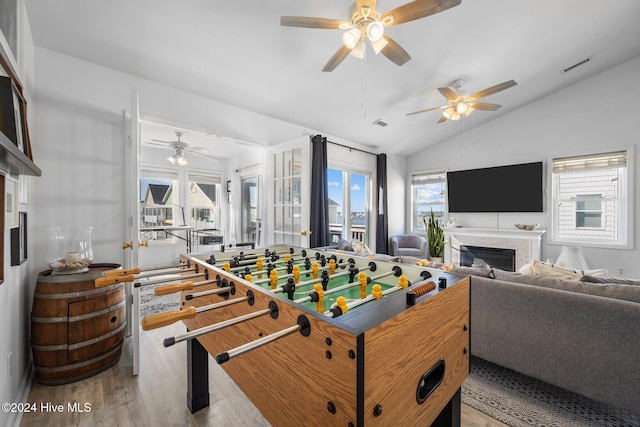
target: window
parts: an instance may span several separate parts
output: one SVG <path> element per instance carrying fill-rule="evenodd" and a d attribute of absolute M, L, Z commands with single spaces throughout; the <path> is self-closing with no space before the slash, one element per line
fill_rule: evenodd
<path fill-rule="evenodd" d="M 552 241 L 560 243 L 573 243 L 582 245 L 628 247 L 632 244 L 630 222 L 633 203 L 629 180 L 629 175 L 632 169 L 633 153 L 629 150 L 573 157 L 558 158 L 552 159 Z"/>
<path fill-rule="evenodd" d="M 191 223 L 197 230 L 204 229 L 220 228 L 220 211 L 219 204 L 221 188 L 221 178 L 219 177 L 196 174 L 189 174 L 189 182 L 188 182 L 190 215 Z"/>
<path fill-rule="evenodd" d="M 340 237 L 350 241 L 355 239 L 368 245 L 369 203 L 369 189 L 370 181 L 368 175 L 344 170 L 328 168 L 329 217 L 329 226 L 332 242 L 337 242 Z"/>
<path fill-rule="evenodd" d="M 423 233 L 426 229 L 424 221 L 428 221 L 432 209 L 440 222 L 444 222 L 446 183 L 446 172 L 438 172 L 436 173 L 429 173 L 412 175 L 412 212 L 411 231 Z"/>
<path fill-rule="evenodd" d="M 140 177 L 140 213 L 139 224 L 141 229 L 182 224 L 182 212 L 179 206 L 173 203 L 177 198 L 176 190 L 177 188 L 177 175 L 173 173 L 147 170 L 142 170 Z M 172 240 L 171 235 L 161 231 L 146 231 L 142 230 L 140 238 L 141 241 L 147 241 Z M 177 218 L 176 222 L 173 218 Z"/>
<path fill-rule="evenodd" d="M 591 194 L 589 195 L 576 195 L 576 228 L 602 228 L 602 194 Z"/>

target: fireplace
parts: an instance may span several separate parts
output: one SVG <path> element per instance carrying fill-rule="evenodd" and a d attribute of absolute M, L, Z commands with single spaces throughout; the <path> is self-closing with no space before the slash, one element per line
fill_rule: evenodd
<path fill-rule="evenodd" d="M 460 245 L 460 266 L 492 268 L 513 272 L 515 271 L 516 263 L 516 253 L 515 249 L 496 248 L 491 247 Z"/>

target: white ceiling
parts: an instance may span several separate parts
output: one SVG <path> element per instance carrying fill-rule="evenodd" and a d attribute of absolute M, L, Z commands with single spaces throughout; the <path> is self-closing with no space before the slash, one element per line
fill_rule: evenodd
<path fill-rule="evenodd" d="M 279 24 L 281 15 L 322 17 L 349 20 L 350 0 L 194 0 L 188 1 L 162 0 L 25 0 L 35 46 L 43 47 L 271 117 L 275 127 L 284 121 L 363 145 L 374 151 L 406 156 L 507 113 L 622 62 L 640 55 L 640 0 L 463 0 L 461 5 L 432 16 L 385 29 L 387 33 L 413 57 L 401 68 L 368 47 L 365 61 L 349 56 L 331 73 L 320 71 L 341 44 L 342 31 L 284 27 Z M 463 121 L 438 123 L 439 111 L 409 116 L 405 114 L 446 103 L 437 89 L 457 79 L 464 79 L 463 89 L 470 94 L 513 78 L 519 85 L 483 100 L 504 105 L 496 112 L 476 111 Z M 404 4 L 406 0 L 379 0 L 377 7 L 382 13 Z M 249 140 L 270 145 L 284 141 L 264 141 L 263 130 L 254 134 L 247 124 Z M 560 71 L 588 57 L 592 60 L 565 75 Z M 153 137 L 173 140 L 170 130 Z M 390 124 L 384 128 L 371 123 L 378 118 Z"/>

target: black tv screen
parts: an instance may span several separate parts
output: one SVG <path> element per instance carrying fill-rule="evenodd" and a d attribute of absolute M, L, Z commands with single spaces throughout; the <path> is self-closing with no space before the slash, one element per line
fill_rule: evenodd
<path fill-rule="evenodd" d="M 543 162 L 530 163 L 495 167 L 448 172 L 447 181 L 449 212 L 461 213 L 470 212 L 543 212 Z"/>

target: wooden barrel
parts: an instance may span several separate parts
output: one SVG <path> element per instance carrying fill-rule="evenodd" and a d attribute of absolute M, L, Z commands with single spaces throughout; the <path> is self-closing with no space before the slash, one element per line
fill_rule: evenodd
<path fill-rule="evenodd" d="M 99 373 L 117 363 L 121 355 L 126 325 L 126 295 L 123 283 L 101 288 L 95 288 L 95 279 L 101 277 L 105 271 L 119 268 L 120 264 L 92 264 L 86 273 L 66 275 L 56 275 L 50 270 L 39 273 L 35 291 L 31 315 L 31 341 L 37 381 L 42 384 L 55 385 L 77 381 Z"/>

